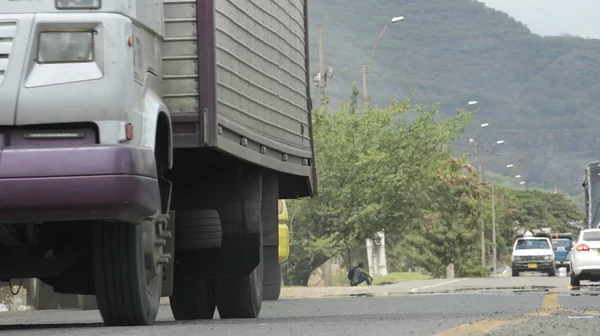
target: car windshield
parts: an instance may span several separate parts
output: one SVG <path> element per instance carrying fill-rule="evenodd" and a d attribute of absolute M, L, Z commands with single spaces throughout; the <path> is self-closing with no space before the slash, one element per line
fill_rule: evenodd
<path fill-rule="evenodd" d="M 551 247 L 550 246 L 547 240 L 543 239 L 518 239 L 515 248 L 516 250 L 527 249 L 548 249 Z"/>
<path fill-rule="evenodd" d="M 567 239 L 553 239 L 552 243 L 554 247 L 567 247 L 571 246 L 571 240 Z"/>
<path fill-rule="evenodd" d="M 586 241 L 600 241 L 600 231 L 587 231 L 589 232 L 584 232 L 583 236 L 583 240 Z"/>

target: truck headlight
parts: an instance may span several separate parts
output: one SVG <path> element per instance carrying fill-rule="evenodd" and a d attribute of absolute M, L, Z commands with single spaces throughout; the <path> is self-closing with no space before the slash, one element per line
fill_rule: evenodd
<path fill-rule="evenodd" d="M 518 261 L 522 259 L 522 257 L 520 256 L 513 256 L 513 261 Z"/>
<path fill-rule="evenodd" d="M 551 255 L 548 255 L 544 256 L 545 261 L 546 260 L 550 260 L 553 259 L 553 256 Z"/>
<path fill-rule="evenodd" d="M 101 0 L 56 0 L 56 8 L 60 10 L 61 9 L 97 9 L 101 8 Z"/>
<path fill-rule="evenodd" d="M 84 62 L 92 62 L 94 59 L 94 32 L 89 30 L 69 31 L 45 31 L 40 34 L 39 39 L 38 53 L 37 58 L 39 63 L 61 63 Z"/>

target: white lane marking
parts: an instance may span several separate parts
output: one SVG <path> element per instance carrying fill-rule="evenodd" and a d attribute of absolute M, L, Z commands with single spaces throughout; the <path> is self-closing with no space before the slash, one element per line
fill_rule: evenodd
<path fill-rule="evenodd" d="M 454 280 L 448 281 L 436 284 L 420 287 L 414 288 L 409 290 L 409 292 L 413 292 L 413 293 L 423 289 L 426 289 L 440 286 L 456 282 L 464 280 L 465 279 L 456 279 Z"/>

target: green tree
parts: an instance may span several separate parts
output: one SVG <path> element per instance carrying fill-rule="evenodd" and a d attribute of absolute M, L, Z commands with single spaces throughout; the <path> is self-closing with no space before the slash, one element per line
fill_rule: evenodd
<path fill-rule="evenodd" d="M 554 232 L 572 232 L 573 229 L 565 224 L 570 221 L 581 221 L 584 217 L 582 210 L 570 199 L 563 194 L 559 193 L 554 193 L 537 190 L 514 190 L 510 192 L 518 199 L 520 206 L 520 211 L 514 216 L 515 224 L 524 228 L 530 228 L 551 227 Z"/>
<path fill-rule="evenodd" d="M 446 266 L 451 264 L 455 265 L 456 276 L 472 276 L 481 274 L 482 270 L 478 262 L 478 224 L 483 214 L 484 203 L 489 195 L 484 187 L 479 181 L 476 170 L 463 159 L 452 158 L 440 162 L 435 175 L 428 188 L 428 193 L 430 198 L 428 210 L 423 219 L 422 232 L 428 243 L 424 248 L 429 251 L 429 260 L 424 266 L 434 276 L 444 276 Z"/>
<path fill-rule="evenodd" d="M 297 279 L 306 280 L 315 266 L 332 256 L 343 254 L 358 242 L 372 236 L 378 231 L 384 230 L 391 234 L 401 234 L 415 228 L 416 223 L 422 218 L 426 203 L 431 200 L 427 192 L 429 178 L 435 170 L 436 164 L 452 154 L 452 142 L 458 138 L 471 117 L 470 113 L 463 111 L 447 118 L 440 114 L 437 106 L 410 105 L 410 100 L 402 102 L 395 101 L 386 109 L 368 105 L 358 111 L 356 102 L 358 92 L 354 91 L 349 105 L 341 104 L 336 112 L 324 109 L 313 112 L 314 138 L 319 168 L 320 194 L 318 198 L 292 202 L 292 207 L 299 212 L 294 221 L 294 245 L 291 252 L 291 259 L 286 271 Z"/>

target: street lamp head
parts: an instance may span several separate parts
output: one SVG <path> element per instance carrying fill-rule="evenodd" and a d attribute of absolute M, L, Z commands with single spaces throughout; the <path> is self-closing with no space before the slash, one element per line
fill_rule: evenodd
<path fill-rule="evenodd" d="M 470 101 L 466 104 L 469 106 L 477 105 L 479 103 L 476 101 Z"/>
<path fill-rule="evenodd" d="M 479 126 L 483 128 L 485 127 L 488 127 L 489 125 L 489 123 L 483 123 Z"/>
<path fill-rule="evenodd" d="M 396 23 L 404 20 L 404 17 L 402 16 L 396 16 L 398 17 L 393 17 L 390 22 L 392 23 Z"/>
<path fill-rule="evenodd" d="M 515 175 L 515 179 L 517 179 L 521 178 L 521 175 Z"/>
<path fill-rule="evenodd" d="M 495 143 L 498 144 L 499 144 L 499 145 L 504 143 L 504 140 L 499 140 Z"/>
<path fill-rule="evenodd" d="M 509 164 L 505 167 L 507 168 L 511 168 L 515 166 L 513 164 Z"/>
<path fill-rule="evenodd" d="M 474 139 L 473 138 L 469 138 L 469 142 L 472 143 L 474 142 Z"/>
<path fill-rule="evenodd" d="M 523 185 L 527 182 L 523 181 L 522 181 L 518 184 Z"/>

